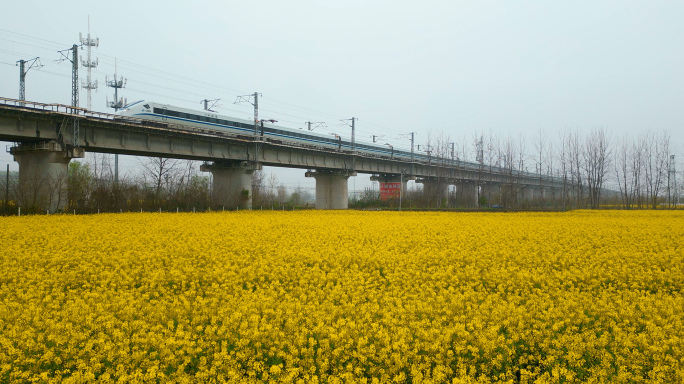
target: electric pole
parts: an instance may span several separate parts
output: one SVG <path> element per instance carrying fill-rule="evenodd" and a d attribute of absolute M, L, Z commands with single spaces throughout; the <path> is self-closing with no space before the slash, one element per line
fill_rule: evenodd
<path fill-rule="evenodd" d="M 91 54 L 92 47 L 99 47 L 99 38 L 93 39 L 90 35 L 90 27 L 89 16 L 88 18 L 88 33 L 85 39 L 80 32 L 79 35 L 80 44 L 87 47 L 87 60 L 81 60 L 81 65 L 87 68 L 87 81 L 82 83 L 82 88 L 87 89 L 87 109 L 92 110 L 91 97 L 92 90 L 98 88 L 98 83 L 96 79 L 95 82 L 91 82 L 92 74 L 92 69 L 97 67 L 99 63 L 99 60 L 92 61 Z"/>
<path fill-rule="evenodd" d="M 200 101 L 200 103 L 202 103 L 204 107 L 204 110 L 212 112 L 216 112 L 211 109 L 212 108 L 217 105 L 217 102 L 221 99 L 214 99 L 210 100 L 208 99 L 205 99 Z M 209 103 L 212 103 L 210 106 Z"/>
<path fill-rule="evenodd" d="M 254 94 L 238 96 L 234 104 L 245 102 L 252 104 L 254 107 L 254 135 L 257 136 L 258 134 L 258 98 L 260 94 L 256 91 Z M 253 102 L 252 100 L 253 97 Z"/>
<path fill-rule="evenodd" d="M 410 134 L 411 148 L 411 161 L 413 161 L 414 153 L 414 146 L 415 132 L 411 132 L 407 134 L 401 134 L 398 136 L 409 136 Z"/>
<path fill-rule="evenodd" d="M 6 215 L 8 203 L 9 189 L 9 164 L 8 162 L 6 169 L 6 180 L 5 197 L 3 209 L 3 215 Z"/>
<path fill-rule="evenodd" d="M 119 99 L 118 96 L 118 90 L 125 87 L 127 80 L 121 76 L 117 81 L 117 64 L 115 58 L 115 69 L 113 81 L 106 78 L 106 86 L 114 88 L 114 101 L 107 101 L 107 106 L 117 111 L 122 108 L 126 104 L 127 100 L 123 98 Z M 118 154 L 115 154 L 115 167 L 114 180 L 115 186 L 118 191 Z"/>
<path fill-rule="evenodd" d="M 74 44 L 72 48 L 60 51 L 57 52 L 60 53 L 61 57 L 58 61 L 70 61 L 72 64 L 72 99 L 71 106 L 75 107 L 79 107 L 78 82 L 78 45 Z M 69 53 L 71 53 L 71 58 L 69 57 Z"/>
<path fill-rule="evenodd" d="M 74 44 L 71 49 L 62 50 L 57 52 L 61 55 L 60 62 L 66 60 L 72 62 L 72 97 L 71 106 L 77 108 L 79 107 L 79 98 L 78 69 L 79 65 L 78 56 L 78 45 Z M 75 113 L 72 122 L 72 144 L 74 147 L 78 147 L 79 133 L 79 120 Z M 69 58 L 69 51 L 71 51 L 71 58 Z"/>
<path fill-rule="evenodd" d="M 20 83 L 19 96 L 19 100 L 25 101 L 25 81 L 26 75 L 30 69 L 34 68 L 39 68 L 43 66 L 40 62 L 39 57 L 28 60 L 22 60 L 16 61 L 20 69 Z M 27 69 L 26 67 L 26 63 L 30 63 Z M 21 103 L 22 107 L 25 103 Z"/>
<path fill-rule="evenodd" d="M 317 128 L 322 127 L 327 127 L 327 125 L 323 122 L 306 122 L 308 131 L 312 131 Z M 313 127 L 311 126 L 314 125 Z"/>
<path fill-rule="evenodd" d="M 351 119 L 352 124 L 351 125 L 352 130 L 351 141 L 351 147 L 352 153 L 355 149 L 355 122 L 357 119 L 353 117 Z"/>
<path fill-rule="evenodd" d="M 351 169 L 353 171 L 355 171 L 355 161 L 356 157 L 354 156 L 355 144 L 355 121 L 359 119 L 357 118 L 353 117 L 350 119 L 342 120 L 343 124 L 350 125 L 346 122 L 351 120 L 351 125 L 350 123 L 351 129 L 351 158 L 352 162 Z"/>

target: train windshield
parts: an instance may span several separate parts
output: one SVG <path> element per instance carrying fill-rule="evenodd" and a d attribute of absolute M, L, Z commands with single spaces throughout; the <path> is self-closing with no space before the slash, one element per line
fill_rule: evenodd
<path fill-rule="evenodd" d="M 128 109 L 135 105 L 140 103 L 144 101 L 142 100 L 138 100 L 140 101 L 137 101 L 133 103 L 126 105 L 123 107 L 121 108 L 124 109 Z"/>

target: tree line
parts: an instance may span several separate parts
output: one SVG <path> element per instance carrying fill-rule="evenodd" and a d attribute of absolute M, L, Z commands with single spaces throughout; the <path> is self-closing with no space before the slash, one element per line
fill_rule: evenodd
<path fill-rule="evenodd" d="M 414 208 L 466 208 L 491 207 L 549 209 L 608 208 L 639 209 L 677 206 L 684 186 L 681 167 L 675 172 L 676 152 L 668 132 L 645 131 L 633 136 L 612 137 L 605 129 L 593 129 L 586 134 L 576 130 L 563 130 L 553 139 L 541 128 L 530 142 L 522 135 L 502 137 L 492 134 L 476 133 L 469 139 L 454 140 L 444 133 L 428 134 L 421 151 L 426 153 L 432 163 L 446 165 L 450 162 L 466 162 L 477 167 L 477 179 L 471 186 L 455 185 L 445 174 L 438 174 L 430 189 L 413 185 L 402 194 L 403 206 Z M 0 179 L 0 192 L 7 192 L 7 206 L 1 198 L 2 213 L 16 214 L 19 207 L 26 213 L 40 213 L 46 204 L 45 200 L 64 202 L 65 210 L 85 213 L 131 211 L 203 211 L 224 208 L 214 202 L 210 174 L 199 172 L 197 161 L 162 158 L 138 158 L 138 174 L 117 176 L 109 154 L 90 154 L 87 162 L 72 161 L 69 165 L 67 180 L 29 180 L 20 184 L 16 173 L 12 173 L 6 189 L 6 178 Z M 314 191 L 299 188 L 290 194 L 274 175 L 256 171 L 253 176 L 252 205 L 258 209 L 281 209 L 294 206 L 313 207 Z M 363 192 L 350 194 L 350 207 L 399 207 L 397 200 L 381 201 L 377 188 L 366 188 Z M 534 187 L 524 185 L 522 175 L 538 177 Z M 493 175 L 495 170 L 499 175 L 495 181 Z M 50 193 L 37 193 L 42 188 Z"/>
<path fill-rule="evenodd" d="M 683 171 L 675 172 L 676 149 L 671 145 L 671 135 L 667 132 L 645 131 L 636 135 L 611 136 L 605 129 L 596 128 L 586 133 L 575 130 L 562 130 L 555 139 L 540 129 L 529 142 L 523 135 L 502 137 L 489 133 L 475 134 L 469 139 L 454 140 L 442 132 L 428 135 L 421 149 L 434 164 L 466 162 L 477 166 L 475 188 L 456 183 L 448 177 L 446 171 L 436 177 L 437 188 L 409 188 L 403 197 L 405 207 L 454 208 L 499 207 L 526 209 L 551 209 L 562 210 L 586 208 L 594 209 L 603 208 L 641 209 L 646 208 L 675 207 L 684 193 Z M 379 206 L 396 207 L 399 201 L 381 201 L 378 189 L 369 188 L 352 198 L 353 206 L 362 207 Z M 523 180 L 533 175 L 537 180 L 534 187 L 527 186 Z"/>
<path fill-rule="evenodd" d="M 154 157 L 137 157 L 137 173 L 133 174 L 127 173 L 117 174 L 111 156 L 106 154 L 89 154 L 89 161 L 70 161 L 66 180 L 26 180 L 20 184 L 17 172 L 10 172 L 9 184 L 4 177 L 0 182 L 3 197 L 0 201 L 0 213 L 16 215 L 20 208 L 22 213 L 46 213 L 45 207 L 53 203 L 65 202 L 63 211 L 82 213 L 142 211 L 180 211 L 184 212 L 228 209 L 233 207 L 223 207 L 212 198 L 212 180 L 210 174 L 199 171 L 199 161 Z M 312 192 L 299 188 L 290 194 L 274 173 L 267 177 L 263 171 L 257 171 L 253 174 L 252 197 L 253 206 L 264 209 L 290 209 L 294 206 L 306 206 L 307 202 L 313 201 Z M 7 194 L 7 204 L 5 205 L 5 194 Z"/>

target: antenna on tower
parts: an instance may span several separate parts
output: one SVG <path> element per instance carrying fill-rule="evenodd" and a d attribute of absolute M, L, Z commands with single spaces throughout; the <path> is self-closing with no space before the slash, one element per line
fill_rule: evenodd
<path fill-rule="evenodd" d="M 86 38 L 83 37 L 81 33 L 79 33 L 79 38 L 81 45 L 87 47 L 87 60 L 81 59 L 81 65 L 87 68 L 87 80 L 82 83 L 82 88 L 87 89 L 87 109 L 91 111 L 91 91 L 98 88 L 98 81 L 92 82 L 92 69 L 97 67 L 99 63 L 98 59 L 93 61 L 91 58 L 91 51 L 92 47 L 99 47 L 99 38 L 91 39 L 90 32 L 90 26 L 89 15 L 88 18 L 88 33 Z"/>
<path fill-rule="evenodd" d="M 107 98 L 107 106 L 114 109 L 116 111 L 126 105 L 127 101 L 125 98 L 118 99 L 118 90 L 125 87 L 127 80 L 121 76 L 117 81 L 117 63 L 115 58 L 115 71 L 114 76 L 112 80 L 110 80 L 106 76 L 106 85 L 109 87 L 114 88 L 114 101 L 109 101 Z"/>

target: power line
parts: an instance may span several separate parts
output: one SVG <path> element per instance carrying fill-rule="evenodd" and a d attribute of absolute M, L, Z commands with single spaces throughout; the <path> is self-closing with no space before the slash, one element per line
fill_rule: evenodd
<path fill-rule="evenodd" d="M 54 48 L 50 48 L 42 46 L 35 45 L 24 42 L 17 41 L 8 39 L 5 39 L 0 37 L 0 40 L 8 41 L 9 42 L 32 47 L 41 49 L 49 51 L 54 51 Z"/>
<path fill-rule="evenodd" d="M 186 85 L 197 88 L 226 93 L 233 96 L 237 93 L 243 94 L 248 93 L 243 91 L 232 88 L 211 83 L 176 74 L 125 60 L 118 60 L 126 70 L 143 74 L 147 77 L 153 77 L 166 80 L 173 79 L 176 83 Z M 297 105 L 276 99 L 268 99 L 266 105 L 274 105 L 274 109 L 261 109 L 279 115 L 292 117 L 297 119 L 308 120 L 311 116 L 303 116 L 296 114 L 282 112 L 282 109 L 294 111 L 304 112 L 308 115 L 312 114 L 340 119 L 342 115 L 326 112 L 311 108 Z M 359 128 L 359 133 L 368 131 L 362 126 L 372 127 L 374 131 L 379 131 L 394 134 L 397 130 L 380 125 L 373 122 L 364 120 L 363 125 Z M 59 45 L 63 45 L 53 41 L 11 31 L 0 29 L 3 32 L 44 43 Z M 136 83 L 144 84 L 152 87 L 174 91 L 185 94 L 191 94 L 187 91 L 140 81 L 136 81 Z M 50 49 L 43 46 L 32 44 L 29 42 L 19 42 L 7 39 L 2 39 L 13 42 L 42 49 Z M 104 54 L 99 55 L 103 57 L 102 62 L 111 62 L 117 61 L 114 57 Z M 177 100 L 186 101 L 194 104 L 195 102 L 176 97 L 171 97 L 166 94 L 155 94 Z M 201 94 L 195 93 L 193 94 L 202 97 L 206 97 L 206 92 Z M 13 54 L 20 54 L 17 52 L 4 50 L 0 50 Z M 296 122 L 290 122 L 294 124 L 301 124 Z"/>
<path fill-rule="evenodd" d="M 60 43 L 32 36 L 23 34 L 16 32 L 7 30 L 0 28 L 0 31 L 12 34 L 21 36 L 32 39 L 37 40 L 48 42 L 52 44 L 54 44 L 58 46 L 63 46 L 64 44 L 65 43 Z"/>

